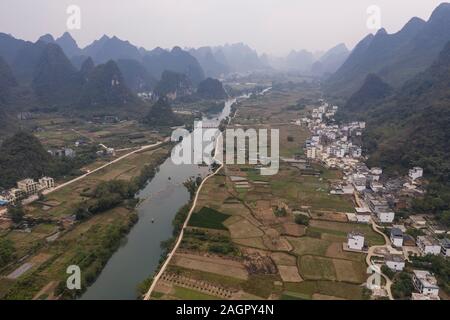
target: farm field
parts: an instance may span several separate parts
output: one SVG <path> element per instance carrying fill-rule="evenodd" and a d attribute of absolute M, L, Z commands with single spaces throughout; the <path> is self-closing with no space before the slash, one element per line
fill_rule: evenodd
<path fill-rule="evenodd" d="M 120 244 L 122 238 L 138 219 L 134 209 L 134 202 L 124 201 L 117 206 L 98 214 L 89 217 L 77 222 L 74 217 L 76 208 L 82 203 L 89 200 L 91 192 L 101 183 L 105 181 L 117 180 L 128 181 L 140 175 L 143 168 L 147 166 L 156 168 L 167 156 L 171 146 L 167 145 L 159 148 L 137 153 L 131 156 L 70 185 L 47 195 L 43 200 L 37 201 L 24 207 L 27 217 L 35 222 L 29 230 L 23 231 L 14 230 L 1 235 L 2 239 L 10 240 L 13 245 L 15 253 L 15 261 L 0 270 L 0 298 L 9 299 L 54 299 L 60 295 L 67 275 L 66 270 L 68 265 L 79 265 L 83 270 L 82 279 L 83 283 L 91 283 Z M 13 274 L 19 276 L 11 278 Z"/>
<path fill-rule="evenodd" d="M 367 280 L 365 254 L 343 251 L 343 245 L 350 231 L 364 232 L 369 245 L 383 244 L 383 238 L 365 225 L 349 223 L 346 213 L 354 213 L 354 204 L 351 196 L 330 195 L 330 184 L 341 177 L 340 171 L 327 169 L 317 164 L 305 162 L 301 168 L 293 163 L 281 161 L 278 174 L 270 176 L 261 176 L 256 166 L 227 164 L 216 176 L 206 182 L 200 194 L 195 211 L 189 222 L 189 228 L 184 235 L 178 254 L 197 256 L 197 260 L 207 259 L 218 266 L 180 264 L 178 259 L 173 259 L 155 289 L 152 299 L 172 299 L 181 277 L 184 286 L 201 294 L 210 286 L 212 294 L 216 298 L 238 299 L 245 297 L 263 299 L 364 299 L 364 293 L 361 285 Z M 310 107 L 298 108 L 299 101 L 307 97 L 313 99 L 314 92 L 298 90 L 280 90 L 246 100 L 238 105 L 237 117 L 233 120 L 231 126 L 242 128 L 276 128 L 280 130 L 280 155 L 287 159 L 304 157 L 303 146 L 309 135 L 308 129 L 291 122 L 297 119 Z M 226 272 L 220 267 L 225 261 L 242 264 L 245 277 L 235 272 Z M 297 224 L 295 217 L 300 214 L 309 217 L 309 225 Z M 202 285 L 189 285 L 192 281 Z M 218 245 L 220 241 L 225 245 Z"/>

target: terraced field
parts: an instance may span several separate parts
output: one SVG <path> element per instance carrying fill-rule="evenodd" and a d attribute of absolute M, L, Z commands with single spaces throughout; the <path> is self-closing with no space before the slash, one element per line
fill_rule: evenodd
<path fill-rule="evenodd" d="M 303 170 L 289 163 L 281 162 L 279 173 L 272 176 L 261 176 L 256 168 L 249 165 L 226 165 L 217 176 L 207 182 L 200 194 L 196 210 L 189 223 L 189 229 L 177 254 L 187 254 L 201 261 L 209 261 L 203 266 L 181 265 L 178 259 L 173 259 L 166 272 L 165 279 L 158 282 L 153 295 L 153 299 L 179 299 L 185 297 L 185 293 L 179 291 L 179 286 L 221 299 L 247 298 L 274 299 L 363 299 L 362 284 L 367 278 L 364 254 L 343 251 L 342 245 L 350 231 L 364 232 L 369 245 L 382 244 L 384 240 L 367 226 L 348 222 L 346 212 L 354 212 L 354 205 L 351 197 L 329 195 L 330 181 L 340 178 L 341 172 L 326 169 L 315 164 Z M 281 131 L 280 147 L 283 157 L 302 156 L 304 140 L 308 137 L 308 129 L 289 123 L 294 119 L 302 116 L 301 112 L 287 111 L 286 107 L 309 93 L 294 91 L 275 92 L 240 103 L 237 119 L 233 122 L 246 126 L 277 128 Z M 310 216 L 309 226 L 295 224 L 295 216 L 298 212 Z M 239 264 L 244 267 L 238 272 L 224 271 L 225 261 Z M 183 277 L 184 281 L 176 283 L 173 274 Z M 241 276 L 242 269 L 246 276 Z M 197 285 L 191 286 L 193 280 Z M 206 290 L 211 285 L 211 291 Z"/>

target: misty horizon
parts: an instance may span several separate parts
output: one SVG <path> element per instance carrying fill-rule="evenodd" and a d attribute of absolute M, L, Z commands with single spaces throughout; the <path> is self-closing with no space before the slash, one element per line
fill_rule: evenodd
<path fill-rule="evenodd" d="M 10 34 L 15 37 L 34 42 L 42 35 L 49 34 L 58 39 L 64 32 L 69 32 L 76 41 L 79 47 L 83 48 L 104 35 L 111 37 L 115 36 L 136 46 L 150 50 L 157 47 L 170 48 L 177 46 L 184 48 L 197 48 L 205 46 L 219 46 L 228 44 L 243 43 L 254 49 L 260 54 L 268 54 L 272 56 L 284 56 L 293 51 L 306 50 L 318 55 L 343 42 L 350 51 L 365 36 L 376 31 L 367 27 L 367 8 L 374 4 L 381 8 L 381 27 L 386 29 L 389 34 L 399 31 L 413 16 L 428 20 L 432 12 L 442 1 L 397 1 L 393 3 L 382 1 L 375 3 L 368 1 L 347 1 L 345 7 L 333 1 L 319 0 L 314 3 L 299 3 L 289 0 L 275 2 L 271 0 L 258 1 L 250 0 L 243 4 L 233 0 L 223 3 L 214 3 L 208 0 L 162 1 L 144 1 L 138 0 L 131 6 L 117 0 L 106 3 L 102 0 L 91 3 L 84 0 L 74 2 L 65 0 L 54 3 L 50 1 L 40 1 L 43 10 L 31 9 L 27 0 L 12 1 L 4 0 L 0 5 L 0 31 Z M 81 28 L 77 30 L 68 30 L 66 24 L 67 16 L 67 6 L 76 4 L 81 8 Z M 17 21 L 28 21 L 18 25 Z M 153 32 L 156 27 L 160 32 Z M 291 36 L 298 33 L 298 37 Z"/>

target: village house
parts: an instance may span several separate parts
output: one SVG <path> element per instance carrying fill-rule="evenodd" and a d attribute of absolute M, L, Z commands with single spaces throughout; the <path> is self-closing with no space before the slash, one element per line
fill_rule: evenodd
<path fill-rule="evenodd" d="M 34 181 L 33 179 L 28 178 L 17 182 L 17 185 L 18 189 L 22 190 L 27 195 L 31 195 L 36 194 L 41 188 L 41 184 L 40 186 L 39 182 Z"/>
<path fill-rule="evenodd" d="M 409 218 L 410 223 L 413 228 L 420 229 L 426 228 L 426 223 L 427 223 L 425 219 L 422 215 L 410 215 Z"/>
<path fill-rule="evenodd" d="M 53 178 L 49 177 L 44 177 L 40 179 L 39 178 L 39 183 L 42 189 L 48 189 L 53 188 L 55 187 L 55 183 Z"/>
<path fill-rule="evenodd" d="M 349 249 L 351 250 L 355 250 L 362 251 L 364 244 L 365 238 L 363 234 L 358 232 L 352 232 L 348 234 L 347 239 L 347 244 Z"/>
<path fill-rule="evenodd" d="M 410 168 L 408 176 L 409 176 L 413 181 L 422 177 L 423 175 L 423 169 L 420 167 L 415 167 L 411 169 Z"/>
<path fill-rule="evenodd" d="M 445 257 L 450 257 L 450 240 L 447 238 L 445 238 L 441 240 L 441 254 Z"/>
<path fill-rule="evenodd" d="M 418 292 L 425 295 L 437 297 L 439 293 L 439 286 L 438 288 L 436 279 L 430 272 L 422 270 L 413 270 L 413 282 L 414 286 Z"/>
<path fill-rule="evenodd" d="M 441 247 L 439 243 L 436 239 L 429 236 L 418 236 L 416 242 L 417 245 L 421 253 L 424 255 L 430 254 L 435 255 L 439 255 L 441 252 Z"/>
<path fill-rule="evenodd" d="M 387 267 L 394 271 L 403 271 L 403 270 L 405 266 L 405 260 L 403 256 L 401 255 L 388 255 L 386 256 L 385 257 L 385 263 Z"/>
<path fill-rule="evenodd" d="M 391 242 L 394 247 L 401 248 L 403 245 L 403 233 L 401 229 L 395 227 L 391 229 L 390 238 Z"/>
<path fill-rule="evenodd" d="M 393 222 L 395 218 L 395 214 L 392 210 L 386 209 L 382 208 L 384 209 L 381 209 L 376 213 L 379 221 L 381 222 L 379 223 L 391 223 Z"/>
<path fill-rule="evenodd" d="M 370 223 L 370 220 L 371 216 L 370 212 L 369 212 L 364 209 L 358 208 L 356 208 L 357 212 L 356 215 L 356 219 L 358 223 Z M 359 209 L 359 211 L 357 210 Z"/>
<path fill-rule="evenodd" d="M 61 149 L 52 149 L 48 150 L 48 153 L 55 157 L 60 157 L 73 158 L 76 156 L 76 152 L 73 149 L 69 148 L 63 148 Z"/>
<path fill-rule="evenodd" d="M 430 300 L 440 300 L 439 296 L 432 296 L 419 293 L 412 292 L 411 300 L 421 300 L 425 301 Z"/>

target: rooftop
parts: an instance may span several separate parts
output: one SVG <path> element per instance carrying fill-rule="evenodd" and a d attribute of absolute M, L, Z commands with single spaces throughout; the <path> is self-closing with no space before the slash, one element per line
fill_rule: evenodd
<path fill-rule="evenodd" d="M 399 237 L 403 238 L 403 234 L 402 230 L 401 230 L 398 228 L 392 228 L 391 231 L 391 236 L 395 237 Z"/>
<path fill-rule="evenodd" d="M 424 286 L 438 289 L 437 282 L 436 278 L 428 271 L 422 270 L 413 270 L 413 272 L 416 278 L 420 280 Z"/>
<path fill-rule="evenodd" d="M 385 261 L 402 262 L 406 261 L 405 260 L 403 256 L 404 255 L 394 254 L 390 254 L 385 256 Z"/>

